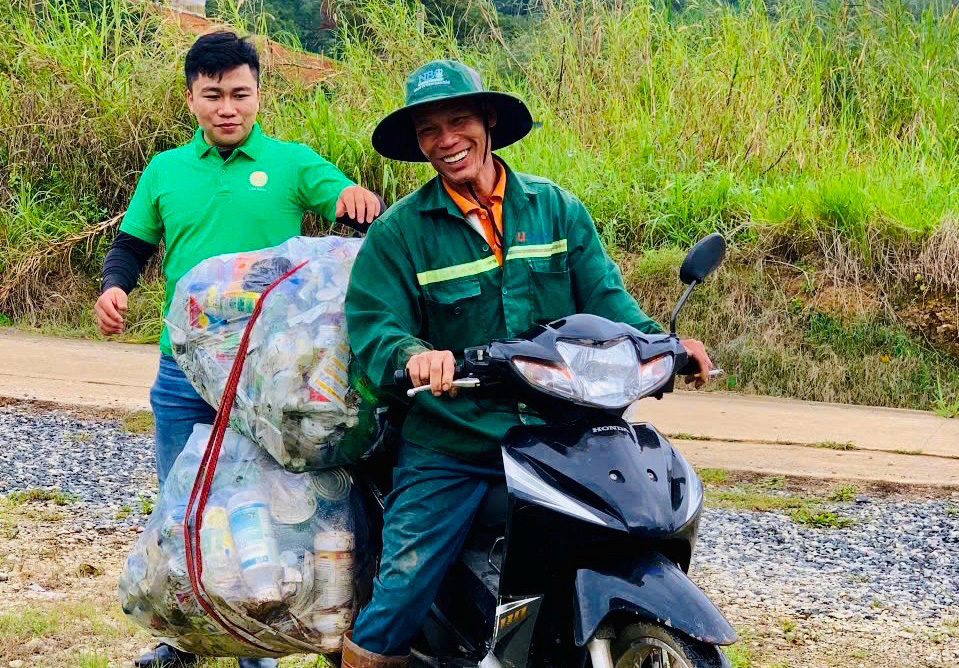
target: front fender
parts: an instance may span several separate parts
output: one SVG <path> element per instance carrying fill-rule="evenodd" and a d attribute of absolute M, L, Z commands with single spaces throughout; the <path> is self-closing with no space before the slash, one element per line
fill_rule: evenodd
<path fill-rule="evenodd" d="M 738 639 L 735 631 L 719 610 L 679 567 L 658 553 L 650 553 L 617 568 L 606 569 L 602 572 L 588 569 L 578 569 L 575 582 L 576 612 L 574 635 L 577 646 L 584 646 L 611 612 L 626 611 L 671 628 L 701 642 L 713 645 L 731 645 Z"/>

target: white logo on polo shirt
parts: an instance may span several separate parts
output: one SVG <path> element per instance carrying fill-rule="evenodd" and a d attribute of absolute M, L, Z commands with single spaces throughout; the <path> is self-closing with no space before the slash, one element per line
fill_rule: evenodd
<path fill-rule="evenodd" d="M 255 171 L 250 174 L 249 180 L 251 185 L 256 188 L 262 188 L 267 184 L 268 180 L 268 176 L 265 172 L 261 171 Z"/>

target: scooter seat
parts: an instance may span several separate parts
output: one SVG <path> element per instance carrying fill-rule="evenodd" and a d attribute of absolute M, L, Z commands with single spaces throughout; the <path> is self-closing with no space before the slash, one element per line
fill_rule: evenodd
<path fill-rule="evenodd" d="M 508 507 L 508 494 L 506 482 L 502 481 L 492 485 L 487 492 L 475 516 L 474 526 L 489 529 L 505 526 Z"/>

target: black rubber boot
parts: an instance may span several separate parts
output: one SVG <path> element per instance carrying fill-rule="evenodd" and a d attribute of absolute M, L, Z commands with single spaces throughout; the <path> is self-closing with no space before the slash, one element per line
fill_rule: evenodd
<path fill-rule="evenodd" d="M 134 668 L 179 668 L 187 666 L 192 666 L 198 662 L 198 657 L 194 654 L 182 651 L 172 646 L 165 644 L 160 644 L 152 650 L 145 653 L 138 658 L 133 662 Z"/>
<path fill-rule="evenodd" d="M 274 658 L 240 658 L 238 661 L 240 668 L 277 668 L 278 664 L 278 660 Z"/>

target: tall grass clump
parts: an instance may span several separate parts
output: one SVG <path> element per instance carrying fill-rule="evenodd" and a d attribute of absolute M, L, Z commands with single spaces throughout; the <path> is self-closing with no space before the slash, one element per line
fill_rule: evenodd
<path fill-rule="evenodd" d="M 527 101 L 541 127 L 501 155 L 517 169 L 549 177 L 582 198 L 627 274 L 642 254 L 685 247 L 707 232 L 721 231 L 733 242 L 737 261 L 748 275 L 722 299 L 737 299 L 743 285 L 762 284 L 787 308 L 804 299 L 801 276 L 814 270 L 816 289 L 841 286 L 869 300 L 869 309 L 839 315 L 839 333 L 823 337 L 813 316 L 822 305 L 803 303 L 776 321 L 793 329 L 778 339 L 752 325 L 749 336 L 720 327 L 699 333 L 731 351 L 741 389 L 873 401 L 875 393 L 854 391 L 856 365 L 840 341 L 846 332 L 864 347 L 875 343 L 856 328 L 881 328 L 914 341 L 895 380 L 879 382 L 888 401 L 917 406 L 937 395 L 942 402 L 956 400 L 954 351 L 959 264 L 959 127 L 958 10 L 949 2 L 914 5 L 892 0 L 722 4 L 693 0 L 684 7 L 633 0 L 539 0 L 525 30 L 503 27 L 492 5 L 474 1 L 469 25 L 411 0 L 350 0 L 334 36 L 336 60 L 331 76 L 313 86 L 288 77 L 265 61 L 261 123 L 275 137 L 309 143 L 352 177 L 395 201 L 429 177 L 430 167 L 385 161 L 371 150 L 369 137 L 379 118 L 402 103 L 403 83 L 409 71 L 430 58 L 459 58 L 480 70 L 489 88 L 515 92 Z M 148 4 L 130 0 L 11 0 L 0 8 L 0 315 L 49 322 L 51 312 L 89 333 L 89 316 L 75 307 L 93 299 L 100 262 L 140 172 L 152 154 L 188 140 L 194 125 L 183 101 L 182 58 L 192 39 Z M 136 336 L 148 340 L 158 331 L 158 285 L 141 292 Z M 265 25 L 232 0 L 222 0 L 220 12 L 242 31 Z M 777 350 L 781 380 L 759 371 L 769 345 Z M 816 370 L 794 362 L 792 355 L 807 346 L 819 362 Z M 768 271 L 770 267 L 788 267 L 788 277 Z"/>

